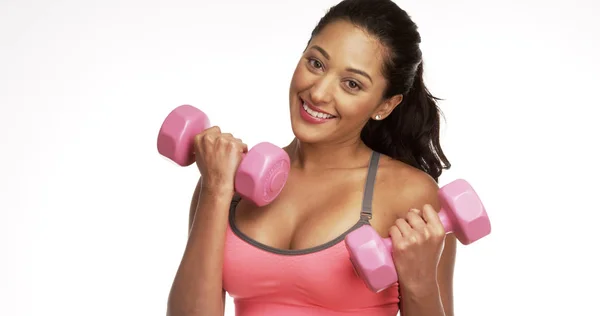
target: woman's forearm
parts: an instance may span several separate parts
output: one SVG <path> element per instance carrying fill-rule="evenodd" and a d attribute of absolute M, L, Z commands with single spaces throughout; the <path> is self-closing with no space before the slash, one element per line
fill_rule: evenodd
<path fill-rule="evenodd" d="M 224 245 L 226 228 L 232 195 L 227 191 L 211 191 L 201 190 L 183 257 L 175 277 L 168 299 L 168 316 L 193 316 L 200 315 L 204 316 L 223 315 L 224 311 L 224 299 L 222 282 L 223 249 Z"/>
<path fill-rule="evenodd" d="M 438 285 L 430 285 L 425 288 L 415 291 L 401 289 L 401 294 L 400 311 L 402 316 L 446 316 Z"/>

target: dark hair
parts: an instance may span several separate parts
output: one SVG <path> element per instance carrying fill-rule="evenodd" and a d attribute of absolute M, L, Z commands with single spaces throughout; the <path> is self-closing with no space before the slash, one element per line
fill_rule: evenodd
<path fill-rule="evenodd" d="M 386 49 L 385 61 L 382 71 L 389 83 L 382 98 L 386 99 L 399 94 L 403 94 L 403 100 L 388 117 L 379 121 L 370 119 L 362 131 L 360 136 L 364 143 L 372 149 L 420 169 L 427 173 L 437 181 L 443 169 L 450 169 L 450 163 L 443 152 L 439 141 L 441 111 L 437 105 L 438 98 L 433 96 L 424 84 L 422 54 L 419 46 L 421 38 L 416 25 L 407 13 L 390 0 L 344 0 L 329 9 L 319 22 L 311 34 L 311 38 L 318 34 L 327 24 L 341 20 L 347 21 L 363 29 L 380 40 Z"/>

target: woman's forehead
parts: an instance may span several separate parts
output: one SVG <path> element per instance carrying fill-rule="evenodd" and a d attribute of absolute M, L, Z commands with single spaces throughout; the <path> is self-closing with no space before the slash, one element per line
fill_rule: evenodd
<path fill-rule="evenodd" d="M 379 41 L 362 29 L 348 22 L 342 21 L 332 23 L 323 28 L 321 32 L 314 37 L 309 44 L 308 49 L 317 51 L 333 64 L 342 67 L 350 67 L 360 69 L 372 73 L 380 69 L 382 57 L 383 47 Z"/>

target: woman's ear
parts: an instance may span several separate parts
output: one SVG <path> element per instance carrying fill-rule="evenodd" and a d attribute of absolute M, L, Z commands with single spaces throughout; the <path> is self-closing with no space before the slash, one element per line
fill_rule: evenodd
<path fill-rule="evenodd" d="M 401 103 L 403 99 L 403 95 L 399 94 L 387 99 L 379 105 L 372 115 L 371 118 L 375 120 L 382 120 L 389 116 L 390 114 L 395 108 L 397 106 Z"/>

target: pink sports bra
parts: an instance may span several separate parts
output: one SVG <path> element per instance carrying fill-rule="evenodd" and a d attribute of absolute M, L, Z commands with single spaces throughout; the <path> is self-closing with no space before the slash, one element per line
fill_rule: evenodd
<path fill-rule="evenodd" d="M 363 225 L 369 225 L 372 212 L 371 207 L 375 178 L 380 154 L 373 151 L 369 166 L 362 205 L 362 211 L 356 224 L 341 235 L 331 241 L 316 247 L 299 250 L 287 250 L 274 248 L 255 241 L 236 228 L 234 219 L 236 207 L 240 200 L 237 196 L 232 200 L 226 235 L 223 272 L 223 287 L 234 300 L 236 316 L 275 315 L 288 316 L 311 315 L 335 316 L 350 315 L 372 316 L 397 315 L 399 299 L 398 286 L 393 286 L 379 293 L 372 293 L 355 273 L 344 244 L 345 235 Z"/>

